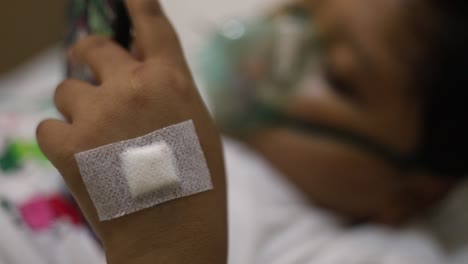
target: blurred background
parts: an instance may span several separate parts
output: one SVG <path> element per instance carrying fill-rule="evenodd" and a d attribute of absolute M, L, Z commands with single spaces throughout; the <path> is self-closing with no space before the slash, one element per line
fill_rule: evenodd
<path fill-rule="evenodd" d="M 105 263 L 101 247 L 84 220 L 57 172 L 42 155 L 35 142 L 35 128 L 39 121 L 46 117 L 58 117 L 52 102 L 53 91 L 58 83 L 66 77 L 67 67 L 64 56 L 70 27 L 68 18 L 70 14 L 68 2 L 64 0 L 32 1 L 27 0 L 0 1 L 0 231 L 0 264 L 100 264 Z M 262 234 L 279 234 L 280 238 L 302 238 L 304 243 L 286 243 L 294 254 L 296 249 L 305 251 L 312 237 L 339 221 L 325 215 L 316 216 L 295 193 L 289 189 L 289 185 L 276 177 L 277 171 L 273 170 L 262 160 L 226 139 L 227 168 L 237 172 L 242 177 L 229 179 L 229 184 L 234 188 L 249 190 L 251 173 L 258 177 L 258 182 L 267 182 L 262 190 L 271 189 L 272 201 L 286 206 L 279 208 L 283 216 L 277 222 L 267 198 L 258 196 L 257 190 L 253 190 L 250 198 L 230 192 L 230 214 L 238 213 L 242 219 L 230 226 L 231 240 L 232 263 L 253 263 L 246 260 L 255 257 L 259 247 L 272 256 L 282 251 L 281 243 L 271 237 L 267 240 Z M 160 0 L 179 34 L 187 58 L 201 92 L 205 94 L 201 75 L 207 74 L 199 67 L 209 55 L 203 51 L 215 51 L 207 48 L 207 43 L 212 40 L 213 32 L 223 32 L 225 38 L 235 39 L 245 33 L 243 19 L 263 17 L 289 1 L 285 0 L 195 0 Z M 371 228 L 344 234 L 334 243 L 329 243 L 330 255 L 322 257 L 331 261 L 318 263 L 342 263 L 333 261 L 333 255 L 365 254 L 367 248 L 381 247 L 384 255 L 388 246 L 373 236 L 393 238 L 392 245 L 400 245 L 401 252 L 431 256 L 411 263 L 446 263 L 438 257 L 446 254 L 423 232 L 410 230 L 402 235 L 412 246 L 408 246 L 388 233 L 386 228 Z M 466 226 L 465 218 L 458 218 L 458 213 L 468 199 L 468 189 L 464 188 L 452 207 L 447 207 L 444 220 L 435 219 L 448 236 L 460 240 L 468 237 L 468 232 L 461 232 L 444 224 L 447 217 L 461 226 Z M 466 242 L 450 263 L 465 264 L 468 258 L 468 247 Z M 387 258 L 388 263 L 402 263 L 394 255 Z M 269 182 L 264 175 L 274 175 L 275 180 Z M 310 228 L 309 224 L 324 224 L 318 228 Z M 297 263 L 280 260 L 274 263 Z M 286 226 L 293 226 L 292 230 L 282 230 Z M 307 214 L 297 217 L 298 212 Z"/>
<path fill-rule="evenodd" d="M 50 46 L 61 41 L 65 27 L 65 18 L 64 14 L 65 6 L 65 1 L 61 0 L 39 1 L 34 1 L 21 0 L 17 1 L 2 1 L 0 4 L 0 11 L 1 19 L 0 32 L 2 39 L 0 46 L 0 54 L 1 58 L 0 65 L 0 74 L 5 74 L 12 71 L 16 67 L 17 67 Z"/>

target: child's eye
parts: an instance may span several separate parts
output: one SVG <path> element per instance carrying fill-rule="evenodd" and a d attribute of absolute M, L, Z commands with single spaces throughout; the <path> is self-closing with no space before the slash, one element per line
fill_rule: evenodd
<path fill-rule="evenodd" d="M 350 82 L 335 72 L 329 64 L 325 64 L 324 71 L 325 80 L 326 80 L 331 87 L 333 89 L 337 91 L 343 95 L 351 97 L 355 95 L 355 92 Z"/>

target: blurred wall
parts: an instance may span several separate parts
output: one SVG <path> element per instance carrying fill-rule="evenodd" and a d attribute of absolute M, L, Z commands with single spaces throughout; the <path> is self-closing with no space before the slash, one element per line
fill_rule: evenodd
<path fill-rule="evenodd" d="M 66 0 L 0 0 L 0 74 L 5 73 L 45 48 L 61 40 L 65 26 L 65 6 Z"/>

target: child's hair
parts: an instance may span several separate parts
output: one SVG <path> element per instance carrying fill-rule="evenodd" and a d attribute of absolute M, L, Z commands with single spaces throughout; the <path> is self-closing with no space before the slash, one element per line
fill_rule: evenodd
<path fill-rule="evenodd" d="M 431 11 L 436 14 L 436 18 L 432 17 L 433 23 L 425 23 L 433 28 L 428 30 L 418 29 L 429 33 L 424 40 L 430 47 L 424 55 L 423 65 L 418 65 L 423 71 L 416 75 L 417 86 L 426 99 L 425 106 L 424 132 L 420 152 L 424 161 L 429 168 L 445 175 L 460 177 L 467 176 L 468 170 L 468 86 L 468 0 L 421 0 L 428 4 Z"/>

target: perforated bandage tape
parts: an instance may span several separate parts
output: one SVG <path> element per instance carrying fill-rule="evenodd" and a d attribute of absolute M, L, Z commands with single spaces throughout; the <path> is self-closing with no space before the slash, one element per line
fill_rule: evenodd
<path fill-rule="evenodd" d="M 209 190 L 213 188 L 208 168 L 192 120 L 181 123 L 164 128 L 140 137 L 115 143 L 75 154 L 82 178 L 97 211 L 100 221 L 109 220 L 147 208 L 164 202 Z"/>

